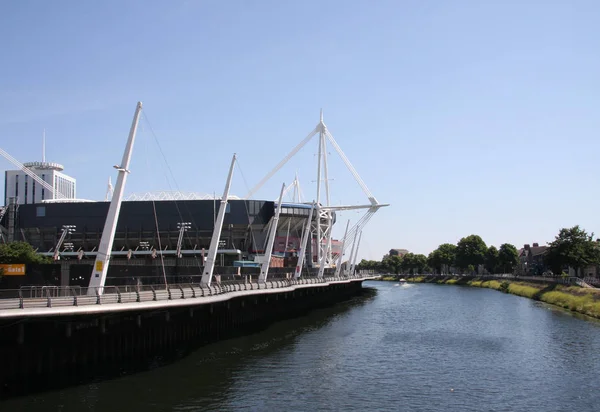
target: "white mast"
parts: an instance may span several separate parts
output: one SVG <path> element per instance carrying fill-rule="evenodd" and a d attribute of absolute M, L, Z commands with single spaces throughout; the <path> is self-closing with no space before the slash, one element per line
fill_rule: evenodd
<path fill-rule="evenodd" d="M 321 161 L 323 145 L 323 111 L 321 108 L 320 115 L 320 122 L 318 126 L 319 132 L 318 155 L 317 180 L 317 193 L 316 197 L 317 217 L 317 224 L 316 228 L 317 232 L 317 262 L 321 263 L 322 251 L 321 224 L 321 206 L 320 201 L 321 183 L 322 179 L 321 174 Z"/>
<path fill-rule="evenodd" d="M 330 196 L 327 157 L 327 148 L 326 143 L 328 136 L 327 128 L 323 120 L 323 112 L 321 108 L 320 117 L 320 121 L 317 127 L 319 131 L 319 143 L 317 177 L 317 210 L 318 214 L 317 225 L 317 260 L 319 263 L 319 269 L 318 276 L 323 277 L 324 269 L 331 266 L 332 261 L 331 256 L 331 245 L 332 211 L 327 209 L 330 205 Z M 322 207 L 320 199 L 322 172 L 324 176 L 325 192 L 326 198 L 325 203 L 325 207 Z"/>
<path fill-rule="evenodd" d="M 216 218 L 212 236 L 210 246 L 204 267 L 201 283 L 202 286 L 210 286 L 211 284 L 216 258 L 218 248 L 227 205 L 229 192 L 233 175 L 233 172 L 236 159 L 236 154 L 234 154 L 231 163 L 225 187 L 218 214 Z"/>
<path fill-rule="evenodd" d="M 306 247 L 308 239 L 310 236 L 312 221 L 313 212 L 315 208 L 315 202 L 312 203 L 308 218 L 305 226 L 304 231 L 302 236 L 300 249 L 298 253 L 298 262 L 295 271 L 294 277 L 298 279 L 301 275 L 303 265 L 306 253 Z"/>
<path fill-rule="evenodd" d="M 315 220 L 316 227 L 313 233 L 311 224 L 310 231 L 311 236 L 316 233 L 317 263 L 327 269 L 333 264 L 331 241 L 331 235 L 333 223 L 333 213 L 337 210 L 367 209 L 365 215 L 356 222 L 348 231 L 348 238 L 354 237 L 353 249 L 356 245 L 356 234 L 360 232 L 376 211 L 389 204 L 380 204 L 371 192 L 362 179 L 325 125 L 323 119 L 323 111 L 321 110 L 319 124 L 295 147 L 253 188 L 249 192 L 246 198 L 250 198 L 255 193 L 301 149 L 317 134 L 319 135 L 317 178 L 317 196 L 315 206 L 317 213 Z M 331 206 L 329 195 L 329 183 L 327 159 L 327 139 L 340 157 L 366 196 L 370 204 L 359 205 Z M 327 199 L 321 205 L 321 186 L 324 174 Z M 351 264 L 352 258 L 347 263 Z M 311 255 L 311 267 L 313 260 Z"/>
<path fill-rule="evenodd" d="M 130 164 L 131 156 L 136 134 L 140 115 L 142 107 L 142 103 L 138 102 L 130 130 L 128 140 L 120 166 L 113 166 L 118 170 L 118 174 L 115 192 L 110 204 L 101 239 L 100 244 L 87 291 L 88 295 L 102 294 L 106 279 L 109 262 L 123 196 L 127 176 L 130 172 L 128 169 Z"/>
<path fill-rule="evenodd" d="M 110 201 L 112 198 L 114 191 L 111 180 L 111 177 L 108 178 L 107 191 L 105 197 L 105 201 Z"/>
<path fill-rule="evenodd" d="M 338 257 L 338 259 L 335 272 L 335 277 L 339 277 L 341 271 L 341 267 L 343 258 L 345 244 L 348 233 L 349 223 L 350 225 L 350 220 L 348 220 L 344 236 L 342 240 L 342 243 L 340 253 Z"/>
<path fill-rule="evenodd" d="M 268 273 L 271 257 L 279 219 L 282 206 L 282 201 L 285 188 L 285 182 L 282 186 L 281 192 L 279 198 L 278 205 L 273 218 L 271 222 L 271 225 L 268 237 L 268 242 L 266 247 L 265 254 L 262 258 L 260 273 L 258 281 L 261 282 L 266 282 L 266 280 Z"/>
<path fill-rule="evenodd" d="M 350 274 L 348 275 L 352 276 L 354 273 L 355 267 L 361 240 L 362 238 L 362 231 L 361 231 L 359 236 L 358 241 L 355 252 L 354 256 L 350 270 Z"/>
<path fill-rule="evenodd" d="M 356 243 L 357 243 L 357 239 L 359 232 L 357 229 L 355 232 L 354 240 L 352 244 L 351 250 L 349 258 L 347 262 L 346 274 L 349 275 L 350 273 L 350 266 L 351 266 L 354 255 Z"/>

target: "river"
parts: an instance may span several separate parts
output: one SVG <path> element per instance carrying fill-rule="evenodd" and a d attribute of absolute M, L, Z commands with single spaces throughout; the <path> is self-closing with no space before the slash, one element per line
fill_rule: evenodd
<path fill-rule="evenodd" d="M 278 323 L 260 333 L 207 346 L 176 362 L 144 372 L 107 381 L 0 402 L 0 410 L 95 412 L 145 411 L 324 411 L 372 410 L 385 411 L 600 411 L 600 322 L 582 318 L 538 302 L 486 289 L 456 286 L 420 284 L 400 285 L 389 282 L 365 282 L 365 294 L 334 307 L 315 311 L 308 316 Z"/>

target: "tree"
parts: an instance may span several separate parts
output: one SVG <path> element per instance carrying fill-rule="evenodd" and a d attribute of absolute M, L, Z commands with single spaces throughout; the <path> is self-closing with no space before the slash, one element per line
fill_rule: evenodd
<path fill-rule="evenodd" d="M 0 244 L 0 263 L 5 264 L 17 263 L 32 264 L 41 264 L 50 262 L 49 258 L 44 257 L 36 253 L 32 246 L 25 242 L 9 242 L 11 243 Z"/>
<path fill-rule="evenodd" d="M 597 243 L 593 241 L 593 233 L 589 234 L 577 225 L 569 229 L 565 228 L 561 229 L 554 241 L 549 243 L 549 246 L 546 252 L 545 261 L 555 274 L 560 274 L 565 267 L 569 266 L 579 270 L 587 266 L 600 263 L 600 251 Z"/>
<path fill-rule="evenodd" d="M 383 268 L 389 272 L 394 272 L 392 273 L 397 274 L 400 272 L 402 265 L 403 258 L 397 255 L 393 256 L 386 255 L 382 261 L 381 263 L 382 263 Z"/>
<path fill-rule="evenodd" d="M 427 267 L 427 258 L 425 255 L 421 254 L 417 254 L 413 256 L 413 263 L 412 261 L 413 269 L 413 274 L 416 273 L 424 273 L 424 272 Z"/>
<path fill-rule="evenodd" d="M 410 273 L 411 270 L 413 266 L 414 254 L 412 253 L 408 253 L 404 255 L 403 255 L 402 259 L 401 266 L 402 273 Z"/>
<path fill-rule="evenodd" d="M 470 265 L 475 268 L 479 265 L 485 263 L 485 256 L 488 249 L 485 243 L 479 235 L 471 235 L 459 240 L 456 249 L 456 262 L 457 266 L 463 269 L 467 269 Z"/>
<path fill-rule="evenodd" d="M 446 243 L 441 245 L 434 251 L 429 255 L 428 259 L 428 263 L 431 268 L 441 273 L 445 270 L 447 270 L 447 267 L 454 265 L 456 257 L 456 246 L 452 244 Z"/>
<path fill-rule="evenodd" d="M 427 262 L 428 266 L 432 269 L 434 274 L 438 272 L 442 273 L 441 272 L 441 265 L 439 262 L 439 257 L 437 253 L 436 254 L 437 250 L 436 250 L 432 252 L 427 256 Z"/>
<path fill-rule="evenodd" d="M 499 265 L 499 253 L 496 247 L 492 245 L 488 249 L 485 256 L 485 260 L 484 264 L 487 271 L 492 274 L 496 273 Z"/>
<path fill-rule="evenodd" d="M 419 273 L 423 273 L 427 266 L 427 258 L 424 254 L 420 254 L 406 253 L 402 258 L 401 267 L 403 272 L 413 274 Z"/>
<path fill-rule="evenodd" d="M 378 271 L 382 270 L 382 262 L 372 260 L 368 260 L 362 259 L 360 263 L 357 265 L 357 269 L 360 270 L 374 270 Z"/>
<path fill-rule="evenodd" d="M 515 246 L 511 244 L 506 243 L 501 245 L 498 254 L 498 266 L 502 269 L 504 273 L 512 273 L 519 263 L 518 251 Z"/>

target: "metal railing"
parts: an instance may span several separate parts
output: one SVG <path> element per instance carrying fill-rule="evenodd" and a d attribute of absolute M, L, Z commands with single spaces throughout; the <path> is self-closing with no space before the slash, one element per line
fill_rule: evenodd
<path fill-rule="evenodd" d="M 409 278 L 415 276 L 422 276 L 434 278 L 463 277 L 496 280 L 509 279 L 517 281 L 522 281 L 545 282 L 562 284 L 567 285 L 576 285 L 588 288 L 595 288 L 594 281 L 587 278 L 583 279 L 577 277 L 547 276 L 529 276 L 510 274 L 492 274 L 478 275 L 456 274 L 416 274 L 414 275 L 396 275 L 399 276 L 405 276 Z"/>
<path fill-rule="evenodd" d="M 88 295 L 89 288 L 84 287 L 32 286 L 27 286 L 20 289 L 11 289 L 0 290 L 0 310 L 12 309 L 66 307 L 75 306 L 130 303 L 200 298 L 221 295 L 233 292 L 285 288 L 300 285 L 323 284 L 333 282 L 342 282 L 354 280 L 364 280 L 372 277 L 361 275 L 328 277 L 304 277 L 297 279 L 275 279 L 264 282 L 253 281 L 249 278 L 216 282 L 209 287 L 194 283 L 169 284 L 108 286 L 92 288 L 92 293 Z"/>

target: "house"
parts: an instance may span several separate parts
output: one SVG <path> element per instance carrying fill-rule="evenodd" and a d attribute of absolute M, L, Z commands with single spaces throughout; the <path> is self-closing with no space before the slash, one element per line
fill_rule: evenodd
<path fill-rule="evenodd" d="M 409 253 L 410 252 L 406 249 L 390 249 L 389 253 L 387 254 L 390 256 L 397 256 L 401 257 Z"/>
<path fill-rule="evenodd" d="M 547 269 L 544 260 L 544 256 L 548 246 L 540 246 L 536 242 L 531 245 L 525 243 L 524 247 L 518 250 L 519 261 L 520 263 L 519 272 L 526 275 L 542 275 Z"/>

